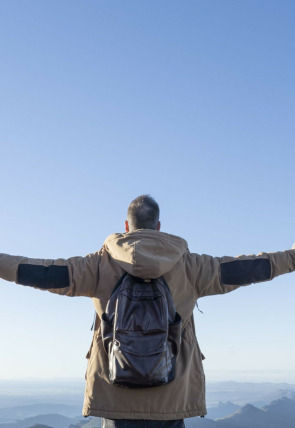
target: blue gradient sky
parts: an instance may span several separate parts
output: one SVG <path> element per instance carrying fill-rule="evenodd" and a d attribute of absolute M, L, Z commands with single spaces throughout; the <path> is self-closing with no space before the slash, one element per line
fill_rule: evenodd
<path fill-rule="evenodd" d="M 122 231 L 129 202 L 140 194 L 149 193 L 160 203 L 162 230 L 187 238 L 190 251 L 218 256 L 269 252 L 290 248 L 295 240 L 294 225 L 294 118 L 295 96 L 294 75 L 295 5 L 293 1 L 253 0 L 164 1 L 111 0 L 65 0 L 61 2 L 45 0 L 10 0 L 0 2 L 0 114 L 1 252 L 43 258 L 54 258 L 88 254 L 99 249 L 108 234 Z M 200 299 L 199 304 L 205 315 L 196 312 L 196 327 L 207 370 L 294 370 L 295 353 L 294 334 L 295 273 L 265 283 L 240 289 L 228 295 Z M 1 281 L 0 296 L 0 378 L 37 377 L 83 377 L 86 367 L 85 355 L 90 344 L 93 313 L 92 301 L 85 298 L 70 299 Z"/>

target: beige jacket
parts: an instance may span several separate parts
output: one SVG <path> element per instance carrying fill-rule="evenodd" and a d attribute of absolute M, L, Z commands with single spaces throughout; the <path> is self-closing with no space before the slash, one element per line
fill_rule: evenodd
<path fill-rule="evenodd" d="M 205 397 L 205 381 L 202 363 L 202 355 L 195 335 L 193 315 L 196 300 L 203 296 L 227 293 L 239 287 L 255 282 L 270 280 L 279 275 L 295 270 L 295 250 L 249 256 L 215 258 L 210 256 L 190 253 L 186 241 L 179 237 L 152 230 L 140 230 L 124 234 L 114 234 L 108 237 L 100 251 L 85 257 L 73 257 L 68 259 L 46 260 L 0 254 L 0 277 L 6 280 L 69 296 L 87 296 L 92 298 L 97 313 L 97 317 L 93 339 L 87 356 L 88 360 L 83 416 L 93 415 L 114 419 L 150 419 L 167 420 L 184 418 L 206 414 Z M 183 338 L 176 364 L 176 379 L 169 384 L 153 388 L 141 389 L 124 389 L 110 384 L 108 380 L 108 361 L 102 345 L 100 330 L 100 320 L 112 291 L 124 271 L 141 278 L 156 278 L 163 275 L 169 285 L 176 307 L 183 320 Z"/>

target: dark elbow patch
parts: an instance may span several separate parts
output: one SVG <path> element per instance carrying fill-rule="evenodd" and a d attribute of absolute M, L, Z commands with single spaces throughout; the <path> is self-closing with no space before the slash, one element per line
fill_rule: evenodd
<path fill-rule="evenodd" d="M 246 260 L 238 260 L 227 262 L 221 264 L 221 280 L 222 284 L 235 285 L 242 285 L 265 281 L 270 279 L 271 273 L 271 268 L 269 259 L 260 258 L 262 259 Z"/>
<path fill-rule="evenodd" d="M 20 264 L 18 268 L 18 282 L 19 284 L 37 287 L 43 289 L 59 289 L 64 288 L 69 286 L 69 277 L 68 270 L 67 266 L 61 266 L 53 265 L 46 267 L 47 266 L 24 264 Z"/>

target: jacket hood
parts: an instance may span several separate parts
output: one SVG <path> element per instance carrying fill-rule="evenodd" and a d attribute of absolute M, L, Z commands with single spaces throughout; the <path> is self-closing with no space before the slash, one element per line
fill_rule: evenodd
<path fill-rule="evenodd" d="M 104 246 L 111 257 L 126 271 L 132 275 L 137 277 L 149 279 L 157 278 L 170 271 L 181 258 L 187 249 L 187 242 L 182 238 L 155 230 L 145 229 L 141 229 L 133 232 L 125 233 L 118 233 L 110 235 L 105 241 Z"/>

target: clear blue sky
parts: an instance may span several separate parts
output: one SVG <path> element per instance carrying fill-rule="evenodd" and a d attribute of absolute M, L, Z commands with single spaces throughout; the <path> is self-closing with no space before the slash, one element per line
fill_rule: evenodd
<path fill-rule="evenodd" d="M 160 203 L 163 230 L 186 238 L 191 251 L 216 256 L 246 254 L 289 249 L 295 240 L 294 219 L 294 120 L 295 94 L 294 77 L 295 3 L 290 0 L 210 0 L 206 1 L 144 0 L 66 0 L 60 1 L 7 0 L 0 3 L 0 112 L 1 252 L 41 258 L 54 258 L 88 254 L 99 249 L 108 234 L 122 231 L 129 202 L 140 194 L 149 193 Z M 196 325 L 201 348 L 206 357 L 205 370 L 226 370 L 295 369 L 294 320 L 295 274 L 289 274 L 267 283 L 244 288 L 228 295 L 200 299 L 199 304 L 205 315 L 196 312 Z M 83 377 L 86 367 L 85 355 L 90 344 L 93 309 L 91 300 L 84 298 L 71 299 L 0 281 L 0 378 L 37 377 Z"/>

